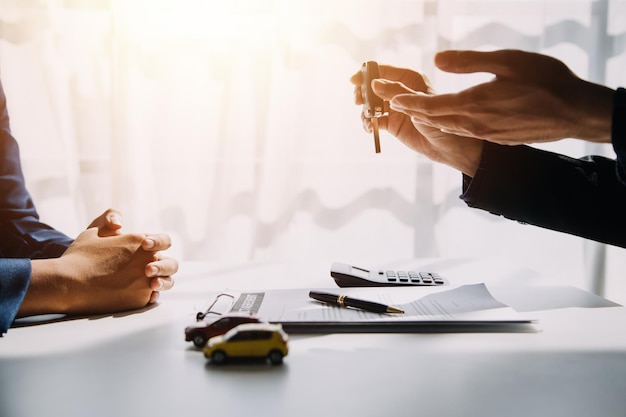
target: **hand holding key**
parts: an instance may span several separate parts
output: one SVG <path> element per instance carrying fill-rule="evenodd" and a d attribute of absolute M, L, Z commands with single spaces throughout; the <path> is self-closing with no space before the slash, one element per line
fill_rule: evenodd
<path fill-rule="evenodd" d="M 435 94 L 427 78 L 422 74 L 416 71 L 387 65 L 378 65 L 379 78 L 372 78 L 368 72 L 369 83 L 364 80 L 363 67 L 350 78 L 350 82 L 354 85 L 354 99 L 356 105 L 364 105 L 365 101 L 362 85 L 371 86 L 373 93 L 382 100 L 383 104 L 382 114 L 377 118 L 370 118 L 366 116 L 365 111 L 361 112 L 361 118 L 366 131 L 372 132 L 375 119 L 379 128 L 385 130 L 397 138 L 408 147 L 422 154 L 432 160 L 449 166 L 459 170 L 469 176 L 474 176 L 482 153 L 482 140 L 459 136 L 443 132 L 438 128 L 427 125 L 401 111 L 388 107 L 391 100 L 395 100 L 399 95 Z M 372 110 L 371 115 L 376 114 Z"/>

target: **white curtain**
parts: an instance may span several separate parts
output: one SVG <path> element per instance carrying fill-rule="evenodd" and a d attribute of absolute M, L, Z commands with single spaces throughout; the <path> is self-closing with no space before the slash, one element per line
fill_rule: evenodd
<path fill-rule="evenodd" d="M 14 133 L 20 144 L 27 181 L 43 220 L 73 236 L 108 206 L 123 210 L 126 229 L 139 232 L 166 231 L 175 239 L 171 254 L 183 260 L 268 261 L 286 259 L 344 261 L 370 267 L 415 257 L 496 257 L 511 260 L 566 283 L 587 287 L 618 300 L 625 295 L 623 250 L 594 244 L 571 236 L 522 225 L 466 207 L 460 201 L 460 174 L 416 155 L 382 132 L 382 154 L 374 154 L 373 138 L 362 130 L 349 79 L 365 59 L 424 70 L 439 91 L 454 91 L 490 78 L 488 74 L 454 75 L 438 72 L 431 63 L 435 51 L 450 48 L 481 49 L 518 48 L 551 54 L 567 63 L 579 76 L 614 87 L 626 84 L 626 0 L 453 1 L 357 0 L 0 0 L 0 74 L 6 91 Z M 593 152 L 613 156 L 610 146 L 591 147 L 574 140 L 541 146 L 577 157 Z"/>

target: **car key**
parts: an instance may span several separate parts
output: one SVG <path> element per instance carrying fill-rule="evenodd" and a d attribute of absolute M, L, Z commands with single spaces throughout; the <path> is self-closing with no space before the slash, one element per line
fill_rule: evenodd
<path fill-rule="evenodd" d="M 374 61 L 368 61 L 362 64 L 362 79 L 361 90 L 363 101 L 363 113 L 366 118 L 371 119 L 374 135 L 375 149 L 376 153 L 381 153 L 380 145 L 378 119 L 380 117 L 386 115 L 384 107 L 384 101 L 373 92 L 371 85 L 372 79 L 380 78 L 379 73 L 378 64 Z"/>

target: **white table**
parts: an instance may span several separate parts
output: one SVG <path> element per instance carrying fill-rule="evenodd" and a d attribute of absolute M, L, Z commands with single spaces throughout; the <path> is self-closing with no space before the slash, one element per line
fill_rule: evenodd
<path fill-rule="evenodd" d="M 496 260 L 479 260 L 413 260 L 389 265 L 400 268 L 414 266 L 440 272 L 454 284 L 484 282 L 496 298 L 525 314 L 538 319 L 540 332 L 522 333 L 498 332 L 434 332 L 411 334 L 368 334 L 290 335 L 290 351 L 282 367 L 251 363 L 213 366 L 188 342 L 184 342 L 183 328 L 194 321 L 196 311 L 207 302 L 207 293 L 229 287 L 235 289 L 332 286 L 328 261 L 304 267 L 301 263 L 261 263 L 245 265 L 182 263 L 175 289 L 162 295 L 159 306 L 139 313 L 58 321 L 11 329 L 0 341 L 0 417 L 57 416 L 229 416 L 507 416 L 626 416 L 626 309 L 573 287 L 553 286 L 537 273 Z"/>

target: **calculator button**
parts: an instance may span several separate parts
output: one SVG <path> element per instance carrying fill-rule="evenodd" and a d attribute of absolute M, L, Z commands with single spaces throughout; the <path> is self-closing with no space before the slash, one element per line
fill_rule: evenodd
<path fill-rule="evenodd" d="M 386 282 L 396 285 L 402 284 L 403 285 L 423 285 L 427 286 L 438 285 L 444 285 L 445 281 L 439 274 L 431 272 L 425 272 L 417 270 L 378 270 L 377 272 L 378 276 Z"/>

